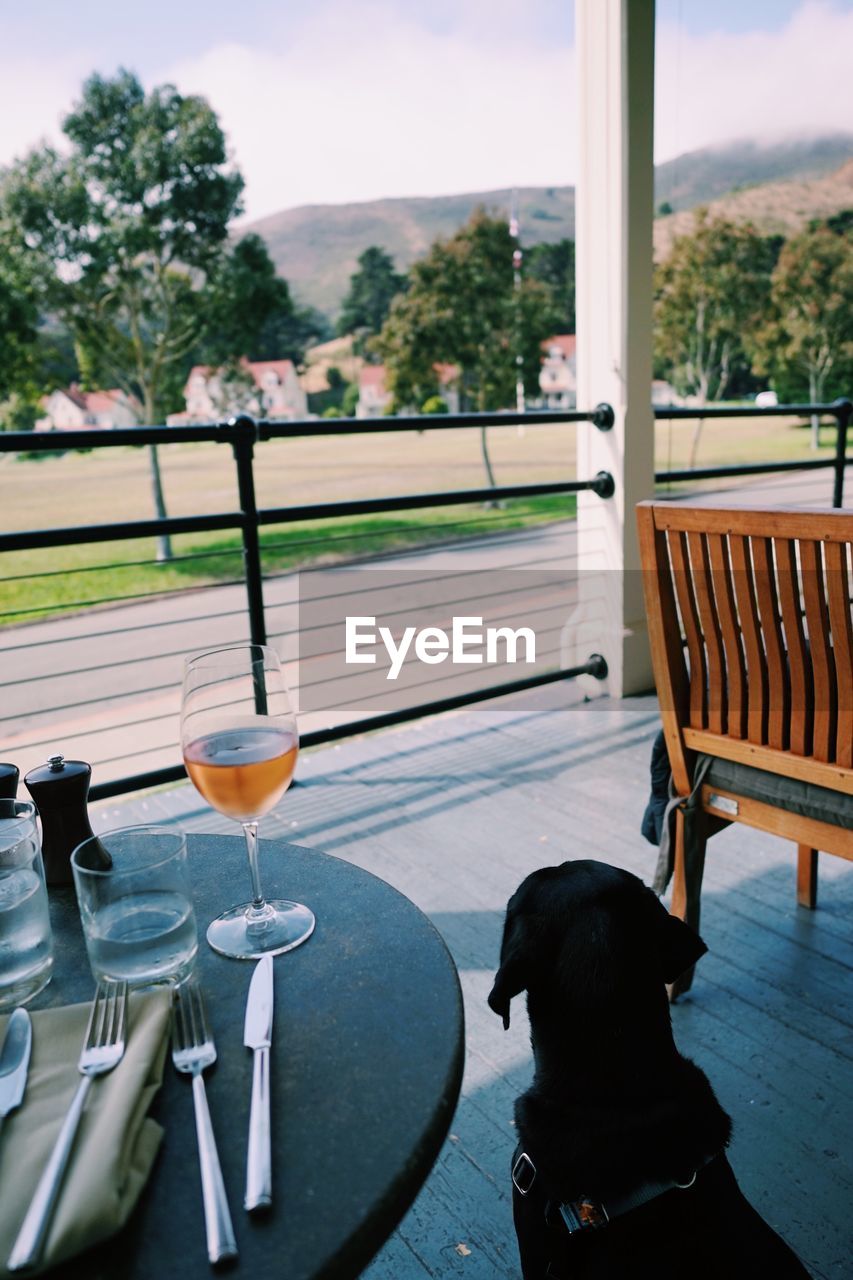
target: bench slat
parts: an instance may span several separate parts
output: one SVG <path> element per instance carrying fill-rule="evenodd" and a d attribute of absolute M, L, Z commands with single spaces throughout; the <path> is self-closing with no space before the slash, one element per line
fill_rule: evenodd
<path fill-rule="evenodd" d="M 689 714 L 691 726 L 698 729 L 707 728 L 707 666 L 696 604 L 693 592 L 685 535 L 678 533 L 668 539 L 668 544 L 681 620 L 687 642 L 690 666 L 689 677 Z"/>
<path fill-rule="evenodd" d="M 851 597 L 847 547 L 837 544 L 827 544 L 825 551 L 827 575 L 827 590 L 835 667 L 838 709 L 835 760 L 844 767 L 853 767 L 853 623 L 851 619 Z"/>
<path fill-rule="evenodd" d="M 790 686 L 780 619 L 771 539 L 754 537 L 750 539 L 754 570 L 756 594 L 764 642 L 768 676 L 768 713 L 767 742 L 772 748 L 783 749 L 788 747 L 790 715 Z"/>
<path fill-rule="evenodd" d="M 732 536 L 730 540 L 730 551 L 735 590 L 746 657 L 748 680 L 747 738 L 753 743 L 766 744 L 768 710 L 767 687 L 768 681 L 766 660 L 762 641 L 756 601 L 748 539 L 741 536 Z"/>
<path fill-rule="evenodd" d="M 717 609 L 714 600 L 708 549 L 704 537 L 694 532 L 689 532 L 687 538 L 697 611 L 706 649 L 708 685 L 707 708 L 707 727 L 713 732 L 722 733 L 726 731 L 726 675 L 723 647 Z"/>
<path fill-rule="evenodd" d="M 744 739 L 747 731 L 746 668 L 736 610 L 727 542 L 720 534 L 709 534 L 707 540 L 712 577 L 726 662 L 727 686 L 727 732 L 735 738 Z"/>
<path fill-rule="evenodd" d="M 791 699 L 790 750 L 797 755 L 806 757 L 811 755 L 814 700 L 812 675 L 804 633 L 797 558 L 795 544 L 787 539 L 774 539 L 775 558 L 778 570 L 778 587 L 788 658 Z"/>
<path fill-rule="evenodd" d="M 811 540 L 800 541 L 800 557 L 808 643 L 814 683 L 814 716 L 812 753 L 817 760 L 827 762 L 835 758 L 836 701 L 835 670 L 830 648 L 828 613 L 824 585 L 821 544 Z"/>

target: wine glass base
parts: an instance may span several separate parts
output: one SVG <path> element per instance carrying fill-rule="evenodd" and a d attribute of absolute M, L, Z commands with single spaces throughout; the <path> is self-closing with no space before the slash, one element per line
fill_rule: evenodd
<path fill-rule="evenodd" d="M 287 900 L 272 900 L 265 903 L 270 913 L 259 923 L 249 923 L 247 915 L 253 904 L 247 903 L 233 907 L 212 921 L 207 931 L 207 940 L 212 949 L 225 956 L 237 959 L 258 959 L 268 954 L 273 955 L 289 951 L 299 946 L 309 938 L 315 927 L 315 916 L 307 906 Z"/>

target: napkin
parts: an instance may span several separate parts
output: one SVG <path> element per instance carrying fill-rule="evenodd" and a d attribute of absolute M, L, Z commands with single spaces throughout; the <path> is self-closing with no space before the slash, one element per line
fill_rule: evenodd
<path fill-rule="evenodd" d="M 162 1136 L 162 1128 L 147 1116 L 148 1108 L 162 1081 L 169 1027 L 170 993 L 166 989 L 130 995 L 125 1054 L 116 1068 L 92 1082 L 39 1267 L 32 1274 L 36 1274 L 117 1232 L 130 1215 L 149 1176 Z M 7 1277 L 6 1261 L 81 1077 L 76 1069 L 92 1005 L 86 1004 L 32 1012 L 33 1040 L 27 1087 L 21 1107 L 7 1117 L 0 1130 L 0 1276 Z M 7 1018 L 0 1018 L 0 1038 L 4 1034 Z"/>

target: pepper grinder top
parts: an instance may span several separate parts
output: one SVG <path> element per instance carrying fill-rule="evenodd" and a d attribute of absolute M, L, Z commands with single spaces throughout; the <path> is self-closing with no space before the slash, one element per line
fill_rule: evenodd
<path fill-rule="evenodd" d="M 88 816 L 87 801 L 91 775 L 91 765 L 81 760 L 66 760 L 60 753 L 49 757 L 46 764 L 32 769 L 25 775 L 24 782 L 38 810 L 42 828 L 42 851 L 47 885 L 67 885 L 73 881 L 70 858 L 75 847 L 93 835 Z"/>
<path fill-rule="evenodd" d="M 17 794 L 18 781 L 19 777 L 19 770 L 14 764 L 6 762 L 0 762 L 0 799 L 15 799 Z"/>

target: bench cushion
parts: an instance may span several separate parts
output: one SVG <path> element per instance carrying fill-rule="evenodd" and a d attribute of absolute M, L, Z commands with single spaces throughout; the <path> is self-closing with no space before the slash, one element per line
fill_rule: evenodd
<path fill-rule="evenodd" d="M 740 763 L 715 757 L 699 756 L 695 776 L 701 776 L 704 784 L 773 806 L 791 813 L 847 829 L 853 829 L 853 796 L 832 789 L 773 773 Z M 708 760 L 704 777 L 700 772 L 700 765 Z"/>

